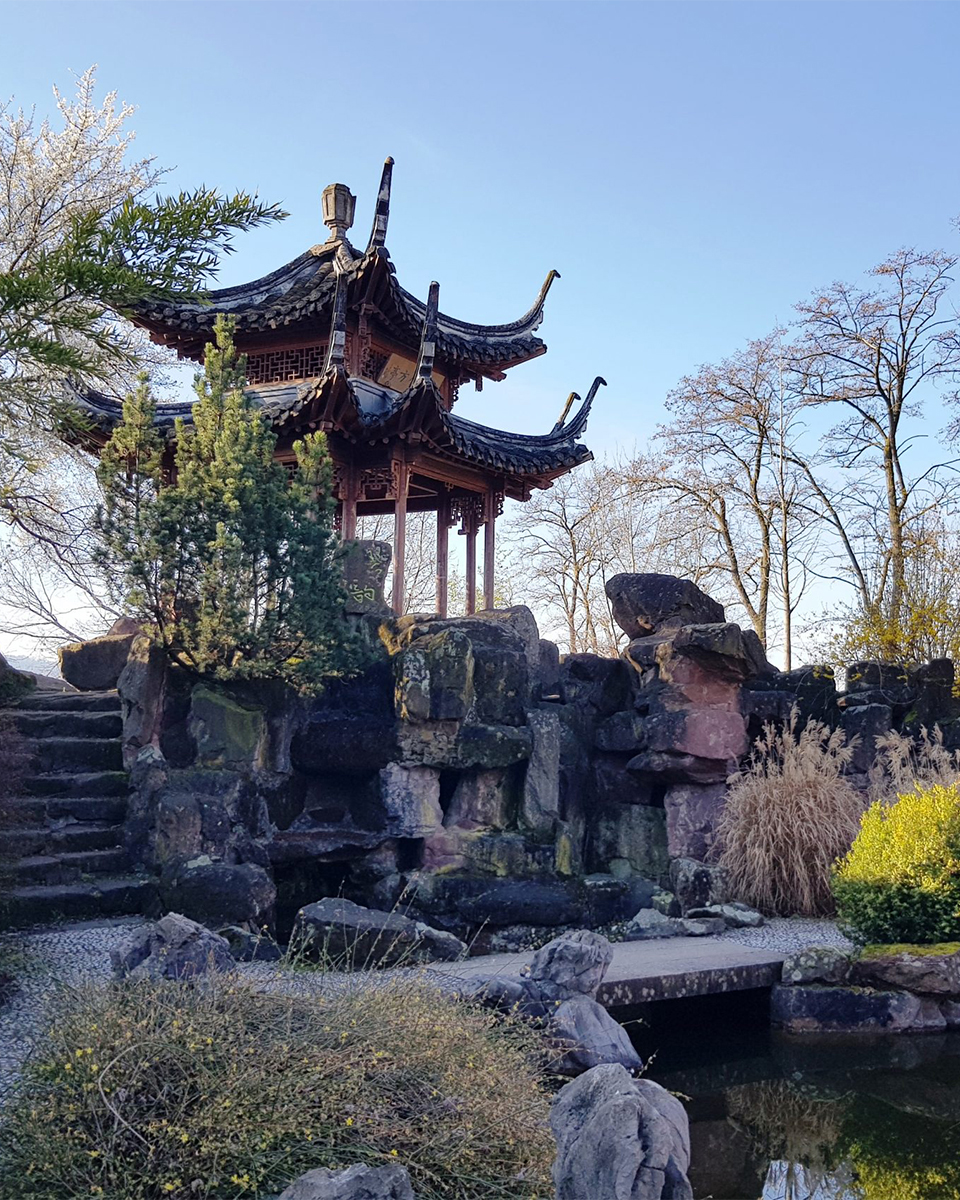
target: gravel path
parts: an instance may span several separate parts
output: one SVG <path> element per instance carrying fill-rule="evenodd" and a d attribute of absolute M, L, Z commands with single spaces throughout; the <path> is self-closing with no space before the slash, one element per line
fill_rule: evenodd
<path fill-rule="evenodd" d="M 18 987 L 4 1005 L 0 1005 L 0 1103 L 16 1081 L 22 1063 L 47 1027 L 49 1002 L 55 996 L 57 986 L 77 986 L 91 982 L 106 982 L 111 976 L 110 950 L 122 943 L 131 930 L 144 923 L 143 918 L 128 918 L 96 922 L 90 921 L 0 936 L 0 951 L 11 953 Z M 833 922 L 826 920 L 774 918 L 757 929 L 730 930 L 717 938 L 760 949 L 765 948 L 788 952 L 816 945 L 831 945 L 846 949 L 852 945 L 840 934 Z M 238 967 L 258 988 L 306 995 L 336 984 L 336 978 L 309 971 L 287 971 L 274 964 L 252 964 Z M 439 982 L 444 974 L 439 964 L 436 970 Z"/>
<path fill-rule="evenodd" d="M 767 949 L 789 953 L 813 946 L 831 946 L 846 950 L 853 949 L 853 944 L 838 929 L 833 921 L 824 919 L 802 918 L 770 918 L 762 927 L 731 930 L 717 936 L 719 940 L 727 940 L 758 949 Z"/>

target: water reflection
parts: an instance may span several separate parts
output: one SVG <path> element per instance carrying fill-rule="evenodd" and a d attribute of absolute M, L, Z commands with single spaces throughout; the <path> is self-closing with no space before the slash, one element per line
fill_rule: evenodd
<path fill-rule="evenodd" d="M 960 1200 L 960 1034 L 878 1038 L 868 1042 L 833 1039 L 783 1039 L 767 1032 L 744 1032 L 744 1012 L 734 1021 L 722 1013 L 658 1028 L 656 1020 L 635 1034 L 642 1053 L 658 1052 L 650 1075 L 684 1097 L 691 1121 L 692 1161 L 690 1176 L 697 1200 Z"/>

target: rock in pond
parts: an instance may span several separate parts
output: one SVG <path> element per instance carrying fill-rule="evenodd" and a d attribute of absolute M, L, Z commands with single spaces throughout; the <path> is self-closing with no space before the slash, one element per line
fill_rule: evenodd
<path fill-rule="evenodd" d="M 641 1070 L 643 1063 L 622 1026 L 596 1001 L 583 994 L 560 1004 L 550 1018 L 549 1027 L 550 1038 L 561 1052 L 550 1068 L 560 1074 L 575 1076 L 602 1064 L 618 1064 L 631 1071 Z"/>
<path fill-rule="evenodd" d="M 176 913 L 169 913 L 155 924 L 138 929 L 117 949 L 111 951 L 111 963 L 116 977 L 184 980 L 194 978 L 210 971 L 229 971 L 235 966 L 228 942 L 202 925 Z"/>
<path fill-rule="evenodd" d="M 306 1172 L 287 1187 L 277 1200 L 415 1200 L 407 1171 L 399 1165 L 389 1165 L 377 1167 L 357 1164 L 343 1171 L 320 1168 Z"/>
<path fill-rule="evenodd" d="M 437 930 L 396 912 L 386 912 L 370 909 L 341 898 L 327 898 L 306 906 L 298 912 L 291 941 L 300 951 L 312 955 L 321 955 L 345 969 L 436 961 L 451 961 L 467 955 L 467 946 L 452 934 Z"/>
<path fill-rule="evenodd" d="M 937 1009 L 938 1021 L 932 1020 L 931 1001 L 925 1006 L 921 999 L 907 992 L 879 991 L 866 988 L 814 985 L 777 986 L 773 989 L 771 1001 L 771 1020 L 773 1025 L 791 1033 L 889 1033 L 922 1032 L 945 1027 L 945 1021 Z"/>
<path fill-rule="evenodd" d="M 693 1193 L 686 1174 L 690 1158 L 689 1123 L 681 1102 L 650 1080 L 634 1080 L 621 1065 L 603 1065 L 590 1070 L 565 1087 L 556 1095 L 551 1112 L 551 1126 L 558 1146 L 553 1172 L 557 1200 L 692 1200 Z"/>

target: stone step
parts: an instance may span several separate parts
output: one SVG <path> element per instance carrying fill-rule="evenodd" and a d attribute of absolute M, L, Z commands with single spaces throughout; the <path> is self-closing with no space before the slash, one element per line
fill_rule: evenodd
<path fill-rule="evenodd" d="M 46 737 L 32 742 L 34 761 L 39 772 L 75 772 L 79 770 L 94 771 L 120 770 L 122 766 L 122 754 L 120 742 L 116 739 L 80 737 Z"/>
<path fill-rule="evenodd" d="M 80 823 L 88 822 L 118 824 L 124 820 L 127 809 L 127 799 L 122 796 L 77 796 L 40 796 L 15 798 L 4 802 L 4 808 L 9 821 L 16 826 L 22 828 L 42 826 L 49 821 L 72 819 Z"/>
<path fill-rule="evenodd" d="M 117 770 L 40 773 L 27 777 L 23 783 L 24 790 L 32 796 L 55 797 L 111 797 L 126 796 L 129 791 L 129 777 L 126 772 Z"/>
<path fill-rule="evenodd" d="M 156 895 L 156 881 L 138 876 L 126 875 L 112 878 L 105 877 L 89 882 L 52 885 L 30 885 L 14 887 L 0 896 L 5 920 L 9 925 L 18 927 L 67 919 L 75 920 L 105 916 L 132 915 L 143 913 L 151 907 Z"/>
<path fill-rule="evenodd" d="M 5 830 L 3 837 L 4 853 L 10 857 L 21 857 L 121 848 L 123 841 L 123 826 L 115 823 L 74 821 L 73 823 L 54 827 L 39 825 L 28 827 L 14 827 Z"/>
<path fill-rule="evenodd" d="M 25 697 L 18 703 L 17 708 L 22 711 L 38 712 L 55 711 L 65 712 L 70 711 L 84 712 L 107 711 L 120 711 L 120 700 L 116 691 L 105 692 L 35 692 Z"/>
<path fill-rule="evenodd" d="M 13 866 L 18 882 L 24 884 L 55 884 L 79 881 L 83 875 L 114 874 L 124 871 L 130 864 L 126 851 L 119 847 L 108 849 L 34 855 L 22 858 Z"/>
<path fill-rule="evenodd" d="M 15 713 L 16 727 L 23 736 L 36 739 L 55 738 L 118 738 L 122 731 L 122 723 L 119 711 L 104 711 L 54 710 L 43 712 L 33 712 L 23 711 Z"/>

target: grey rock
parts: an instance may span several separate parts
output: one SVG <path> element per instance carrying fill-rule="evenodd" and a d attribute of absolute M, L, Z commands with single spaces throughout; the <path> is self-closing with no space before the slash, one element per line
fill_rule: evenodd
<path fill-rule="evenodd" d="M 656 909 L 641 909 L 624 927 L 623 934 L 624 940 L 629 941 L 652 940 L 677 936 L 680 932 L 678 919 L 665 915 Z"/>
<path fill-rule="evenodd" d="M 858 743 L 854 750 L 848 769 L 851 772 L 868 772 L 876 760 L 877 739 L 889 732 L 892 726 L 892 708 L 885 704 L 866 704 L 861 706 L 844 709 L 841 718 L 841 724 L 849 742 L 856 738 Z"/>
<path fill-rule="evenodd" d="M 601 1065 L 585 1073 L 558 1092 L 551 1109 L 551 1126 L 558 1146 L 553 1172 L 557 1200 L 692 1200 L 693 1193 L 686 1176 L 690 1154 L 689 1126 L 686 1116 L 669 1095 L 651 1081 L 635 1081 L 622 1065 Z"/>
<path fill-rule="evenodd" d="M 854 983 L 877 987 L 891 987 L 928 995 L 960 997 L 960 950 L 945 945 L 939 954 L 937 946 L 926 946 L 913 953 L 904 949 L 896 953 L 885 953 L 879 950 L 862 956 L 853 963 L 851 977 Z"/>
<path fill-rule="evenodd" d="M 688 858 L 700 861 L 708 861 L 715 851 L 718 827 L 725 807 L 728 790 L 726 783 L 709 784 L 679 784 L 668 788 L 664 797 L 668 852 L 671 858 Z"/>
<path fill-rule="evenodd" d="M 763 915 L 745 905 L 737 904 L 716 904 L 697 909 L 691 909 L 686 913 L 686 917 L 698 920 L 719 918 L 723 920 L 727 928 L 756 928 L 761 926 L 765 923 Z"/>
<path fill-rule="evenodd" d="M 928 1014 L 924 1012 L 919 998 L 908 993 L 836 986 L 808 985 L 785 986 L 779 985 L 773 988 L 771 1003 L 771 1020 L 773 1025 L 791 1033 L 898 1033 L 924 1031 Z"/>
<path fill-rule="evenodd" d="M 539 639 L 539 695 L 543 698 L 559 697 L 560 691 L 560 654 L 558 644 L 546 639 Z"/>
<path fill-rule="evenodd" d="M 677 858 L 670 863 L 670 879 L 682 912 L 686 913 L 689 909 L 704 908 L 714 904 L 723 904 L 727 898 L 727 887 L 725 874 L 721 868 L 686 858 Z"/>
<path fill-rule="evenodd" d="M 561 664 L 561 698 L 565 704 L 581 706 L 597 718 L 611 715 L 627 706 L 633 681 L 633 670 L 625 661 L 589 654 L 570 654 L 563 657 Z"/>
<path fill-rule="evenodd" d="M 594 815 L 589 864 L 593 871 L 609 872 L 619 877 L 638 875 L 648 879 L 659 879 L 666 874 L 668 862 L 666 839 L 666 821 L 663 809 L 650 806 L 628 804 L 600 810 Z"/>
<path fill-rule="evenodd" d="M 443 822 L 445 826 L 469 830 L 486 829 L 503 830 L 511 825 L 515 807 L 508 770 L 500 768 L 489 770 L 476 770 L 465 772 L 458 778 Z"/>
<path fill-rule="evenodd" d="M 399 1165 L 372 1167 L 361 1163 L 341 1171 L 319 1168 L 306 1172 L 287 1187 L 277 1200 L 415 1200 L 407 1170 Z"/>
<path fill-rule="evenodd" d="M 551 1068 L 561 1075 L 576 1075 L 602 1064 L 618 1064 L 631 1071 L 639 1070 L 643 1064 L 624 1029 L 600 1004 L 585 994 L 561 1003 L 549 1021 L 549 1036 L 561 1052 L 557 1058 L 551 1061 Z"/>
<path fill-rule="evenodd" d="M 681 913 L 680 905 L 674 893 L 664 890 L 658 890 L 651 899 L 651 907 L 665 916 L 670 917 L 679 917 Z"/>
<path fill-rule="evenodd" d="M 726 924 L 722 917 L 710 917 L 695 919 L 687 918 L 681 919 L 677 922 L 678 930 L 682 935 L 695 937 L 715 935 L 724 932 Z"/>
<path fill-rule="evenodd" d="M 617 575 L 606 581 L 605 590 L 611 602 L 614 620 L 631 639 L 695 624 L 724 622 L 724 609 L 691 581 L 668 575 L 655 573 Z"/>
<path fill-rule="evenodd" d="M 276 887 L 268 872 L 254 863 L 239 864 L 213 861 L 205 854 L 173 865 L 164 871 L 160 879 L 159 892 L 161 908 L 180 912 L 194 920 L 213 926 L 228 924 L 245 924 L 258 931 L 273 924 Z"/>
<path fill-rule="evenodd" d="M 135 978 L 186 980 L 205 974 L 209 971 L 222 972 L 229 971 L 235 966 L 228 942 L 202 925 L 177 913 L 169 913 L 156 923 L 136 930 L 120 947 L 111 951 L 111 962 L 114 973 L 118 978 L 130 977 Z"/>
<path fill-rule="evenodd" d="M 61 674 L 66 681 L 80 690 L 106 690 L 115 688 L 137 633 L 110 634 L 83 642 L 73 643 L 58 649 L 58 658 Z"/>
<path fill-rule="evenodd" d="M 418 838 L 428 837 L 442 826 L 443 814 L 439 801 L 440 791 L 439 772 L 431 767 L 419 766 L 407 766 L 391 763 L 380 770 L 380 795 L 387 816 L 386 833 L 391 837 Z"/>
<path fill-rule="evenodd" d="M 784 960 L 781 978 L 782 985 L 799 985 L 820 983 L 837 984 L 846 983 L 850 976 L 852 958 L 850 953 L 832 946 L 809 947 L 790 955 Z"/>
<path fill-rule="evenodd" d="M 608 940 L 600 934 L 585 929 L 561 935 L 536 952 L 530 966 L 530 977 L 538 982 L 550 984 L 566 995 L 580 995 L 594 997 L 612 961 L 613 949 Z"/>
<path fill-rule="evenodd" d="M 298 912 L 290 943 L 307 954 L 323 956 L 349 969 L 439 960 L 448 961 L 466 955 L 467 947 L 456 938 L 396 912 L 383 912 L 363 907 L 343 898 L 328 898 L 305 906 Z"/>
<path fill-rule="evenodd" d="M 760 676 L 768 677 L 777 673 L 770 665 L 758 637 L 754 631 L 745 631 L 737 624 L 724 622 L 720 623 L 692 623 L 678 630 L 673 642 L 673 653 L 691 659 L 716 675 L 740 681 Z"/>
<path fill-rule="evenodd" d="M 35 690 L 37 686 L 36 678 L 32 674 L 18 670 L 10 665 L 4 656 L 0 653 L 0 704 L 10 703 Z"/>
<path fill-rule="evenodd" d="M 217 930 L 218 935 L 222 937 L 228 942 L 232 956 L 238 962 L 258 961 L 262 962 L 279 961 L 284 954 L 281 948 L 266 932 L 255 933 L 235 925 L 229 925 Z"/>
<path fill-rule="evenodd" d="M 534 710 L 526 715 L 532 738 L 532 747 L 524 778 L 521 811 L 523 825 L 535 833 L 546 835 L 552 834 L 559 816 L 560 734 L 560 721 L 557 712 Z"/>
<path fill-rule="evenodd" d="M 389 542 L 371 540 L 358 540 L 348 544 L 342 563 L 345 590 L 347 598 L 343 611 L 353 614 L 373 613 L 379 615 L 385 615 L 391 611 L 384 598 L 384 583 L 392 561 L 392 548 Z"/>

